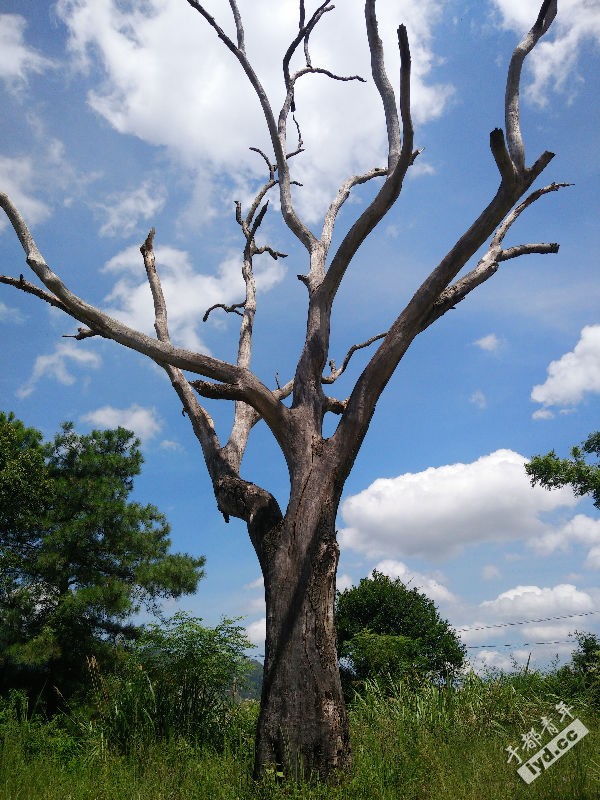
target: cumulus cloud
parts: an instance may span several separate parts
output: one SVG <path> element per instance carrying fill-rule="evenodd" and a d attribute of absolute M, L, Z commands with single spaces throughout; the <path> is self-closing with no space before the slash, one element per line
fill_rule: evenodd
<path fill-rule="evenodd" d="M 166 189 L 161 185 L 147 179 L 142 185 L 131 191 L 111 194 L 107 197 L 105 202 L 97 206 L 106 219 L 99 231 L 101 236 L 126 237 L 135 232 L 140 222 L 148 220 L 155 216 L 164 206 L 166 199 Z"/>
<path fill-rule="evenodd" d="M 107 405 L 86 414 L 80 418 L 82 422 L 86 422 L 101 428 L 112 428 L 121 427 L 133 431 L 137 436 L 146 441 L 155 437 L 161 431 L 162 423 L 155 409 L 143 407 L 134 403 L 128 408 L 120 409 Z"/>
<path fill-rule="evenodd" d="M 69 370 L 69 366 L 77 366 L 81 368 L 98 368 L 101 363 L 100 357 L 95 353 L 76 346 L 72 343 L 60 343 L 55 349 L 53 353 L 38 356 L 35 361 L 32 373 L 27 382 L 17 390 L 17 397 L 24 398 L 30 396 L 34 391 L 38 382 L 43 378 L 51 378 L 66 386 L 72 385 L 76 382 L 76 378 Z"/>
<path fill-rule="evenodd" d="M 14 14 L 0 14 L 0 77 L 10 91 L 15 91 L 24 84 L 31 73 L 40 73 L 53 66 L 53 62 L 26 44 L 25 39 L 26 20 L 22 16 Z"/>
<path fill-rule="evenodd" d="M 482 602 L 479 607 L 493 617 L 505 622 L 513 620 L 538 619 L 579 613 L 594 610 L 594 602 L 591 596 L 586 592 L 578 590 L 573 584 L 560 584 L 553 587 L 539 587 L 535 585 L 519 585 L 500 594 L 493 600 Z"/>
<path fill-rule="evenodd" d="M 233 179 L 238 192 L 252 180 L 264 177 L 264 162 L 247 148 L 253 145 L 272 152 L 259 103 L 238 63 L 199 14 L 185 4 L 151 0 L 132 9 L 115 0 L 99 3 L 89 0 L 59 0 L 58 12 L 68 29 L 70 50 L 76 62 L 85 70 L 98 58 L 104 78 L 89 94 L 90 105 L 118 131 L 167 148 L 172 155 L 216 188 L 221 178 Z M 305 185 L 297 191 L 297 205 L 312 222 L 336 194 L 339 185 L 349 175 L 385 163 L 386 133 L 380 99 L 370 80 L 370 64 L 361 6 L 326 13 L 311 37 L 312 61 L 343 75 L 363 75 L 369 84 L 333 82 L 322 75 L 306 76 L 298 82 L 296 94 L 297 113 L 306 152 L 293 160 L 294 178 Z M 429 83 L 429 73 L 436 62 L 432 47 L 433 27 L 441 17 L 441 0 L 423 0 L 418 4 L 404 0 L 378 2 L 380 30 L 387 51 L 389 75 L 398 75 L 398 49 L 394 34 L 400 21 L 406 23 L 411 41 L 413 119 L 419 124 L 441 115 L 452 92 L 451 86 Z M 248 54 L 274 105 L 275 117 L 283 97 L 281 58 L 298 30 L 298 4 L 242 0 L 239 7 L 245 23 L 245 40 Z M 236 37 L 229 7 L 210 2 L 206 5 L 229 35 Z M 290 149 L 296 149 L 296 131 L 292 124 Z M 300 52 L 291 66 L 295 69 L 302 65 Z"/>
<path fill-rule="evenodd" d="M 575 585 L 566 583 L 550 587 L 540 587 L 536 585 L 520 585 L 509 589 L 497 595 L 494 599 L 481 602 L 473 612 L 476 621 L 457 630 L 464 643 L 470 646 L 469 655 L 471 664 L 478 671 L 488 668 L 514 669 L 513 660 L 525 663 L 533 652 L 533 661 L 541 665 L 557 654 L 565 657 L 573 650 L 573 643 L 565 641 L 579 624 L 577 615 L 586 614 L 597 606 L 591 593 L 577 589 Z M 478 645 L 483 642 L 494 643 L 479 649 Z"/>
<path fill-rule="evenodd" d="M 379 562 L 374 569 L 394 579 L 399 578 L 406 585 L 410 585 L 411 588 L 416 587 L 436 603 L 444 602 L 445 603 L 456 602 L 457 598 L 438 580 L 434 577 L 424 575 L 411 569 L 403 562 L 390 559 L 387 559 Z"/>
<path fill-rule="evenodd" d="M 3 192 L 7 194 L 31 226 L 44 221 L 50 216 L 50 210 L 47 205 L 33 196 L 29 189 L 37 180 L 36 170 L 32 159 L 28 157 L 11 158 L 0 155 L 0 183 Z M 0 230 L 6 228 L 9 223 L 4 213 L 0 217 Z"/>
<path fill-rule="evenodd" d="M 585 566 L 592 569 L 600 569 L 600 519 L 594 519 L 582 514 L 578 514 L 563 525 L 530 540 L 529 545 L 533 550 L 542 555 L 548 555 L 558 552 L 569 552 L 574 544 L 589 548 Z"/>
<path fill-rule="evenodd" d="M 557 91 L 570 97 L 576 93 L 577 87 L 584 79 L 577 72 L 579 56 L 583 47 L 588 44 L 600 46 L 600 12 L 596 0 L 561 0 L 557 17 L 548 33 L 540 42 L 528 59 L 532 77 L 525 91 L 526 97 L 540 106 L 547 105 L 549 90 Z M 536 18 L 539 11 L 539 0 L 494 0 L 494 4 L 500 13 L 503 26 L 522 34 L 529 30 Z"/>
<path fill-rule="evenodd" d="M 195 271 L 186 252 L 172 247 L 160 246 L 155 249 L 156 261 L 169 314 L 169 327 L 173 341 L 190 349 L 207 353 L 207 349 L 197 330 L 207 309 L 214 304 L 239 302 L 244 290 L 239 254 L 226 258 L 219 267 L 216 275 L 201 274 Z M 102 270 L 121 276 L 107 298 L 109 306 L 106 312 L 132 327 L 153 334 L 154 308 L 150 290 L 142 268 L 139 247 L 135 245 L 126 249 L 108 261 Z M 255 275 L 258 291 L 265 291 L 271 288 L 283 278 L 286 270 L 281 263 L 265 256 L 257 265 Z"/>
<path fill-rule="evenodd" d="M 499 450 L 468 464 L 459 463 L 385 479 L 378 479 L 365 490 L 342 501 L 341 511 L 346 527 L 339 533 L 342 546 L 372 556 L 398 557 L 418 555 L 433 559 L 452 555 L 468 544 L 540 536 L 547 530 L 541 515 L 558 508 L 574 506 L 578 501 L 569 488 L 549 491 L 538 486 L 532 487 L 524 470 L 525 458 L 512 450 Z"/>
<path fill-rule="evenodd" d="M 532 401 L 544 404 L 544 408 L 535 413 L 535 418 L 544 418 L 540 412 L 547 411 L 547 406 L 561 406 L 579 404 L 587 394 L 600 394 L 600 324 L 583 327 L 580 338 L 572 352 L 567 353 L 557 360 L 550 363 L 547 369 L 547 378 L 544 383 L 534 386 L 531 395 Z"/>

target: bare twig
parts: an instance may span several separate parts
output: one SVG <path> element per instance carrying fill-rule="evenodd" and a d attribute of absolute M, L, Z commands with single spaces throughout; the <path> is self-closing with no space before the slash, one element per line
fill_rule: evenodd
<path fill-rule="evenodd" d="M 353 345 L 349 350 L 340 368 L 336 368 L 335 363 L 332 359 L 329 363 L 331 371 L 329 376 L 323 376 L 322 383 L 327 384 L 332 384 L 341 376 L 346 369 L 351 358 L 356 351 L 367 347 L 374 343 L 374 342 L 383 339 L 387 334 L 387 330 L 386 332 L 376 335 L 361 344 Z"/>
<path fill-rule="evenodd" d="M 556 183 L 554 182 L 546 186 L 536 190 L 530 194 L 509 213 L 500 225 L 493 237 L 491 244 L 492 248 L 499 247 L 502 243 L 506 234 L 512 225 L 527 208 L 541 197 L 552 192 L 558 191 L 562 188 L 566 188 L 574 185 L 569 183 Z"/>
<path fill-rule="evenodd" d="M 203 317 L 203 322 L 206 322 L 211 312 L 216 309 L 219 308 L 223 309 L 225 312 L 238 314 L 239 316 L 243 316 L 242 312 L 238 311 L 239 308 L 243 308 L 245 304 L 245 300 L 241 302 L 236 304 L 231 305 L 227 305 L 222 303 L 215 304 L 208 309 L 205 313 Z"/>
<path fill-rule="evenodd" d="M 74 335 L 70 334 L 63 334 L 61 338 L 73 338 L 77 340 L 81 340 L 99 335 L 94 332 L 88 328 L 78 327 L 78 333 Z"/>
<path fill-rule="evenodd" d="M 24 279 L 22 275 L 18 278 L 0 275 L 0 283 L 12 286 L 37 297 L 43 300 L 49 304 L 67 313 L 69 313 L 65 304 L 52 294 L 43 290 Z"/>

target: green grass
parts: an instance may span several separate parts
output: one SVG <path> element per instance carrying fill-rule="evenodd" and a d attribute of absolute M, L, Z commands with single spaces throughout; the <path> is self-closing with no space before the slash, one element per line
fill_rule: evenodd
<path fill-rule="evenodd" d="M 501 800 L 600 800 L 600 713 L 581 699 L 561 697 L 561 688 L 551 676 L 533 675 L 498 676 L 484 680 L 472 676 L 460 690 L 424 686 L 414 690 L 399 684 L 386 693 L 371 685 L 350 706 L 354 769 L 336 785 L 315 784 L 299 786 L 277 783 L 272 777 L 259 784 L 252 782 L 253 730 L 258 706 L 251 702 L 243 703 L 228 721 L 220 746 L 198 748 L 183 738 L 131 744 L 125 753 L 117 749 L 97 722 L 87 722 L 79 715 L 51 720 L 26 719 L 16 699 L 0 708 L 0 800 L 208 800 L 266 800 L 285 798 L 320 800 Z M 505 746 L 519 744 L 521 734 L 537 724 L 542 714 L 558 717 L 553 705 L 563 698 L 591 732 L 529 786 L 517 776 L 515 764 L 507 764 Z"/>

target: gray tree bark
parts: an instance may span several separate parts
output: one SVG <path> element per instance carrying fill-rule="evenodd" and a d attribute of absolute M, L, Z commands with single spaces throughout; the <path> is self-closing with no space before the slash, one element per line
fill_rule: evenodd
<path fill-rule="evenodd" d="M 235 0 L 230 0 L 237 40 L 231 40 L 200 2 L 188 0 L 239 62 L 262 106 L 275 159 L 256 149 L 267 165 L 268 178 L 244 217 L 240 203 L 236 204 L 236 218 L 244 240 L 242 271 L 246 286 L 245 300 L 222 310 L 242 315 L 236 364 L 174 347 L 170 339 L 166 306 L 155 262 L 152 230 L 141 249 L 154 302 L 156 339 L 129 328 L 73 294 L 46 263 L 17 208 L 4 193 L 0 201 L 24 249 L 27 263 L 45 288 L 18 277 L 0 276 L 0 283 L 11 285 L 60 308 L 83 325 L 73 337 L 80 340 L 100 334 L 148 356 L 166 370 L 201 446 L 219 509 L 227 521 L 231 515 L 245 521 L 264 576 L 267 619 L 264 683 L 256 742 L 256 777 L 269 767 L 297 776 L 315 771 L 323 775 L 348 767 L 351 761 L 348 719 L 342 696 L 337 662 L 333 612 L 338 551 L 334 524 L 343 487 L 369 426 L 378 399 L 413 339 L 490 278 L 504 261 L 526 254 L 558 252 L 557 243 L 527 243 L 503 249 L 504 238 L 514 222 L 533 202 L 567 184 L 551 184 L 526 194 L 553 156 L 547 151 L 527 168 L 519 115 L 519 86 L 522 63 L 556 16 L 557 0 L 544 0 L 532 29 L 514 51 L 509 67 L 505 98 L 505 133 L 498 128 L 490 133 L 490 147 L 500 174 L 500 185 L 487 206 L 424 281 L 388 330 L 352 347 L 339 368 L 329 360 L 330 321 L 337 290 L 358 248 L 398 199 L 406 173 L 420 153 L 413 148 L 413 130 L 410 113 L 410 53 L 406 28 L 397 28 L 401 70 L 398 101 L 387 75 L 373 0 L 365 0 L 366 35 L 372 55 L 372 77 L 384 108 L 388 139 L 387 165 L 346 179 L 326 213 L 320 236 L 315 235 L 298 215 L 292 202 L 290 164 L 303 147 L 301 138 L 293 152 L 287 151 L 287 121 L 294 104 L 294 87 L 299 79 L 319 71 L 336 80 L 356 80 L 311 64 L 309 38 L 320 19 L 334 8 L 324 1 L 307 21 L 303 0 L 299 4 L 299 31 L 284 57 L 285 100 L 277 117 L 246 55 L 243 23 Z M 268 388 L 251 371 L 252 331 L 256 307 L 252 260 L 263 253 L 277 259 L 285 256 L 254 239 L 267 210 L 266 194 L 277 187 L 283 220 L 307 252 L 308 273 L 299 277 L 308 290 L 307 333 L 293 379 L 282 387 Z M 241 464 L 250 432 L 259 419 L 267 424 L 285 456 L 290 478 L 290 499 L 284 514 L 270 492 L 239 477 Z M 379 178 L 382 183 L 373 201 L 354 222 L 331 257 L 329 252 L 337 216 L 354 187 Z M 347 399 L 328 398 L 322 387 L 333 384 L 347 368 L 355 351 L 380 342 Z M 211 419 L 197 397 L 235 402 L 235 417 L 229 441 L 221 446 Z M 322 437 L 324 414 L 339 414 L 339 423 L 332 437 Z M 490 239 L 489 248 L 470 271 L 458 276 L 478 249 Z M 302 45 L 306 66 L 291 74 L 291 59 Z M 199 377 L 190 380 L 183 371 Z M 290 407 L 282 401 L 292 396 Z"/>

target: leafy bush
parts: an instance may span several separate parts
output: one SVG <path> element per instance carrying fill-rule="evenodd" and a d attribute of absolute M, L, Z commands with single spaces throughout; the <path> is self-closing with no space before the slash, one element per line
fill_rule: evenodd
<path fill-rule="evenodd" d="M 214 628 L 202 626 L 200 619 L 179 613 L 162 625 L 150 624 L 130 651 L 123 654 L 119 671 L 113 676 L 102 677 L 95 661 L 90 664 L 101 725 L 108 741 L 125 751 L 158 739 L 182 737 L 197 744 L 218 744 L 222 743 L 224 729 L 231 723 L 233 710 L 238 700 L 238 691 L 252 665 L 243 652 L 251 646 L 243 629 L 232 620 L 225 619 Z"/>

